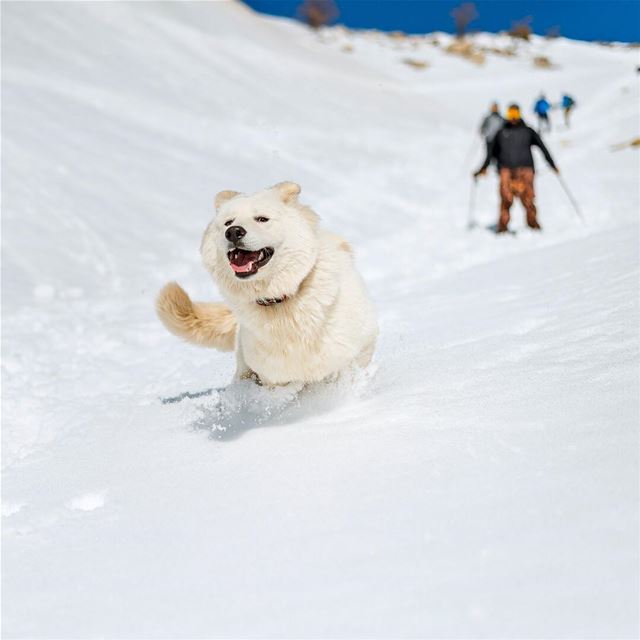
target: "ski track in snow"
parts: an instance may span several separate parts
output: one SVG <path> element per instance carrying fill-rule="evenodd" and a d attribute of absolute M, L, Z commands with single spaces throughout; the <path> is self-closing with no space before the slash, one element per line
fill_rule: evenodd
<path fill-rule="evenodd" d="M 638 50 L 535 37 L 510 58 L 490 54 L 483 68 L 443 52 L 451 36 L 436 34 L 417 41 L 333 29 L 317 34 L 283 20 L 268 19 L 231 3 L 10 3 L 3 6 L 3 580 L 2 629 L 6 638 L 385 637 L 633 638 L 638 635 L 638 150 L 609 148 L 639 135 Z M 153 298 L 164 282 L 176 278 L 198 299 L 218 298 L 199 261 L 198 246 L 218 189 L 252 191 L 285 179 L 296 180 L 326 226 L 350 239 L 379 311 L 381 337 L 372 367 L 328 383 L 271 390 L 232 380 L 233 357 L 185 345 L 166 333 L 153 314 Z M 513 207 L 514 237 L 495 237 L 483 228 L 495 222 L 498 192 L 494 175 L 477 183 L 477 230 L 466 231 L 471 171 L 481 162 L 481 143 L 472 141 L 480 116 L 491 100 L 520 101 L 526 114 L 542 87 L 555 102 L 564 90 L 577 96 L 572 129 L 563 129 L 557 110 L 547 142 L 588 223 L 581 225 L 555 177 L 536 155 L 538 202 L 543 235 L 525 230 L 519 205 Z M 512 45 L 505 37 L 479 33 L 474 40 L 496 48 Z M 406 56 L 427 60 L 430 68 L 418 72 L 401 62 Z M 533 69 L 534 55 L 550 56 L 555 70 Z"/>

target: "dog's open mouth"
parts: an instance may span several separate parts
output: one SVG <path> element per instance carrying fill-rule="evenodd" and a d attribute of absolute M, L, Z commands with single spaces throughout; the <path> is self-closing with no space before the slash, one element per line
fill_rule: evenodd
<path fill-rule="evenodd" d="M 230 266 L 235 273 L 236 277 L 241 278 L 245 278 L 256 273 L 262 267 L 268 263 L 274 253 L 274 248 L 266 247 L 257 251 L 249 251 L 237 248 L 231 250 L 227 254 Z"/>

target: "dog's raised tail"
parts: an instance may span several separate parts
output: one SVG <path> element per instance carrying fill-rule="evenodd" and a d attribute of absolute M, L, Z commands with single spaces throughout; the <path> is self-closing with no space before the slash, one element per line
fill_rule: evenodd
<path fill-rule="evenodd" d="M 202 346 L 215 348 L 222 351 L 232 351 L 235 346 L 235 339 L 237 327 L 237 322 L 230 308 L 221 303 L 209 303 L 193 302 L 185 291 L 174 281 L 164 286 L 156 299 L 156 307 L 159 318 L 170 332 L 192 343 Z"/>

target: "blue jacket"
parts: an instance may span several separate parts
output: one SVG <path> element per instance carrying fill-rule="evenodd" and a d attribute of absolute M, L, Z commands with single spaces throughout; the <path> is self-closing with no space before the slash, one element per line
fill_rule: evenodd
<path fill-rule="evenodd" d="M 564 96 L 563 94 L 561 106 L 566 109 L 572 107 L 575 103 L 574 99 L 570 96 L 565 94 Z"/>
<path fill-rule="evenodd" d="M 550 103 L 546 99 L 542 98 L 535 103 L 534 110 L 535 114 L 543 115 L 547 113 L 551 107 Z"/>

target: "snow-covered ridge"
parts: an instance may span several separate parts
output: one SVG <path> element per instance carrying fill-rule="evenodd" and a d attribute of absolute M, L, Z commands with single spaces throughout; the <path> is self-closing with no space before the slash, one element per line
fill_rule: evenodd
<path fill-rule="evenodd" d="M 332 29 L 318 35 L 290 21 L 260 17 L 235 2 L 203 3 L 5 3 L 2 8 L 3 100 L 3 350 L 3 632 L 6 637 L 82 638 L 295 637 L 633 637 L 637 632 L 638 494 L 638 148 L 611 149 L 639 135 L 638 50 L 535 37 L 513 56 L 486 52 L 484 65 L 447 52 L 450 35 L 404 39 Z M 218 296 L 199 262 L 198 247 L 218 189 L 251 191 L 285 179 L 296 180 L 326 226 L 349 239 L 378 307 L 382 332 L 374 367 L 355 381 L 298 394 L 228 384 L 234 369 L 230 356 L 187 346 L 166 333 L 154 315 L 153 297 L 163 283 L 176 278 L 199 300 Z M 520 101 L 526 114 L 541 89 L 554 101 L 567 90 L 579 101 L 572 130 L 563 129 L 554 111 L 554 131 L 546 140 L 587 219 L 582 226 L 557 181 L 537 156 L 541 236 L 527 233 L 517 205 L 512 220 L 516 238 L 466 232 L 471 172 L 482 158 L 475 130 L 490 100 Z M 476 216 L 485 225 L 495 221 L 497 204 L 495 176 L 478 184 Z M 478 33 L 472 40 L 480 49 L 512 46 L 503 37 Z M 534 56 L 548 56 L 554 68 L 534 67 Z M 424 68 L 403 62 L 406 57 L 429 63 Z"/>

